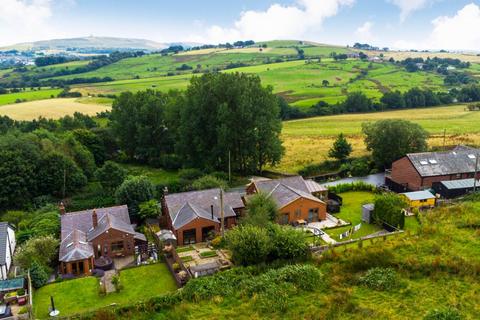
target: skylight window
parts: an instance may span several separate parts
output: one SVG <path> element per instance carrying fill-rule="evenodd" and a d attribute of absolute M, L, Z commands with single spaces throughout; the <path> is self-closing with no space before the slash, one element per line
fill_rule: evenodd
<path fill-rule="evenodd" d="M 72 246 L 73 244 L 73 242 L 69 242 L 71 243 L 68 243 L 66 247 L 68 248 Z"/>
<path fill-rule="evenodd" d="M 428 165 L 428 162 L 425 160 L 421 160 L 420 163 L 422 165 Z"/>
<path fill-rule="evenodd" d="M 438 163 L 437 160 L 433 159 L 429 159 L 430 164 L 437 164 Z"/>
<path fill-rule="evenodd" d="M 474 154 L 470 154 L 467 156 L 471 159 L 476 159 L 476 156 Z"/>

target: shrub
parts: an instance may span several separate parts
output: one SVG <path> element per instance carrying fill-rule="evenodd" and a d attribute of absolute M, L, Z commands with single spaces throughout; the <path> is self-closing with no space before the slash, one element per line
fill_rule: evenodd
<path fill-rule="evenodd" d="M 270 255 L 272 259 L 298 260 L 302 260 L 307 258 L 309 251 L 309 247 L 304 233 L 287 226 L 271 225 L 269 229 L 272 245 L 272 249 Z"/>
<path fill-rule="evenodd" d="M 261 192 L 256 194 L 249 198 L 246 207 L 246 215 L 242 218 L 241 223 L 246 224 L 264 227 L 270 223 L 276 220 L 278 216 L 278 209 L 275 201 L 266 194 Z"/>
<path fill-rule="evenodd" d="M 48 267 L 57 258 L 57 254 L 58 240 L 57 240 L 51 236 L 41 236 L 43 237 L 32 238 L 27 241 L 18 249 L 16 251 L 14 258 L 15 263 L 24 269 L 28 269 L 32 267 L 34 262 L 44 267 Z"/>
<path fill-rule="evenodd" d="M 459 312 L 457 310 L 453 309 L 439 310 L 435 309 L 428 312 L 426 316 L 422 319 L 427 320 L 462 320 L 463 318 Z"/>
<path fill-rule="evenodd" d="M 291 303 L 292 287 L 285 283 L 281 283 L 279 284 L 273 284 L 267 287 L 265 291 L 258 295 L 255 305 L 259 310 L 261 312 L 265 314 L 277 313 L 286 311 Z"/>
<path fill-rule="evenodd" d="M 228 185 L 229 184 L 225 181 L 221 180 L 211 175 L 205 175 L 193 181 L 191 185 L 194 190 L 200 190 L 216 188 L 221 188 L 226 189 Z"/>
<path fill-rule="evenodd" d="M 30 267 L 30 274 L 33 287 L 38 289 L 46 284 L 48 280 L 48 274 L 45 269 L 41 264 L 36 261 L 33 261 Z"/>
<path fill-rule="evenodd" d="M 259 227 L 248 225 L 243 226 L 238 226 L 231 230 L 226 235 L 226 240 L 227 246 L 232 252 L 232 258 L 235 263 L 242 265 L 251 265 L 265 262 L 271 249 L 271 245 L 269 236 L 267 230 Z"/>
<path fill-rule="evenodd" d="M 120 276 L 118 275 L 114 275 L 113 277 L 112 275 L 111 281 L 114 286 L 116 291 L 118 292 L 122 290 L 123 288 L 123 286 L 120 280 Z"/>
<path fill-rule="evenodd" d="M 139 204 L 148 201 L 154 198 L 154 189 L 152 184 L 148 178 L 144 176 L 136 176 L 134 177 L 129 177 L 120 185 L 115 193 L 116 200 L 118 204 L 127 204 L 129 209 L 129 213 L 133 216 L 137 215 L 139 211 Z"/>
<path fill-rule="evenodd" d="M 343 183 L 328 187 L 329 191 L 335 193 L 342 193 L 352 191 L 361 191 L 374 192 L 376 191 L 376 187 L 374 185 L 366 183 L 362 181 L 355 181 L 357 182 L 347 183 Z"/>
<path fill-rule="evenodd" d="M 203 176 L 203 172 L 198 169 L 193 168 L 189 168 L 187 169 L 183 169 L 178 172 L 179 179 L 191 181 L 199 178 Z"/>
<path fill-rule="evenodd" d="M 398 286 L 398 278 L 396 273 L 394 269 L 390 268 L 384 268 L 376 267 L 368 270 L 366 274 L 360 278 L 360 283 L 367 287 L 371 289 L 382 291 L 387 291 L 392 289 Z"/>

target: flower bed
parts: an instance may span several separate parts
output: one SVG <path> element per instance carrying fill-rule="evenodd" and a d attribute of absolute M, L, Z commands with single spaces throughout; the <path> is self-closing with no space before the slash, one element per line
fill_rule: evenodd
<path fill-rule="evenodd" d="M 199 253 L 199 256 L 202 258 L 208 258 L 217 256 L 217 255 L 216 251 L 210 250 L 212 251 L 206 251 Z"/>

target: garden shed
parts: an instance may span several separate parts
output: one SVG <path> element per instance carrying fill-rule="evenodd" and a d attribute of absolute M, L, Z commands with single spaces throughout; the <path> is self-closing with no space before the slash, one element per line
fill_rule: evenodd
<path fill-rule="evenodd" d="M 452 180 L 433 183 L 432 187 L 436 194 L 439 194 L 441 197 L 449 199 L 458 197 L 466 194 L 473 191 L 475 183 L 473 178 L 470 179 Z M 478 189 L 480 186 L 480 180 L 477 180 L 476 185 Z"/>
<path fill-rule="evenodd" d="M 370 203 L 362 205 L 362 221 L 369 224 L 373 222 L 373 217 L 374 205 L 373 203 Z"/>

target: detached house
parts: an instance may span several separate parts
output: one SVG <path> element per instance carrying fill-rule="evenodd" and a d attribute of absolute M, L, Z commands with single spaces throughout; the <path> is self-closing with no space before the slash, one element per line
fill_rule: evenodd
<path fill-rule="evenodd" d="M 6 280 L 11 266 L 16 245 L 15 232 L 12 226 L 6 222 L 0 222 L 0 280 Z"/>
<path fill-rule="evenodd" d="M 387 172 L 385 180 L 386 185 L 397 192 L 412 191 L 416 191 L 431 188 L 433 184 L 437 182 L 473 178 L 475 174 L 477 158 L 480 154 L 480 150 L 464 146 L 458 146 L 452 150 L 444 152 L 431 152 L 408 154 L 404 157 L 392 163 L 392 170 Z M 480 174 L 477 174 L 477 179 L 480 178 Z"/>
<path fill-rule="evenodd" d="M 178 245 L 192 244 L 205 241 L 212 232 L 219 232 L 221 220 L 220 194 L 221 190 L 218 188 L 205 190 L 186 192 L 165 195 L 162 200 L 162 215 L 166 220 L 166 226 L 176 235 Z M 237 192 L 223 192 L 223 207 L 225 228 L 230 228 L 237 224 L 237 219 L 242 213 L 244 206 L 242 199 L 242 194 Z"/>
<path fill-rule="evenodd" d="M 253 180 L 247 187 L 246 191 L 247 195 L 243 199 L 247 203 L 250 196 L 261 191 L 276 202 L 280 215 L 278 222 L 281 224 L 291 224 L 309 222 L 316 222 L 327 218 L 326 202 L 328 193 L 327 189 L 312 180 L 305 180 L 300 176 L 296 176 L 287 178 L 271 180 L 269 179 Z"/>
<path fill-rule="evenodd" d="M 76 212 L 66 213 L 62 205 L 60 209 L 61 213 L 61 241 L 59 253 L 60 271 L 62 274 L 85 275 L 90 275 L 95 265 L 95 260 L 103 257 L 107 257 L 111 259 L 118 257 L 133 256 L 135 252 L 135 246 L 147 243 L 144 235 L 135 231 L 130 221 L 127 205 L 113 207 L 88 210 Z"/>

